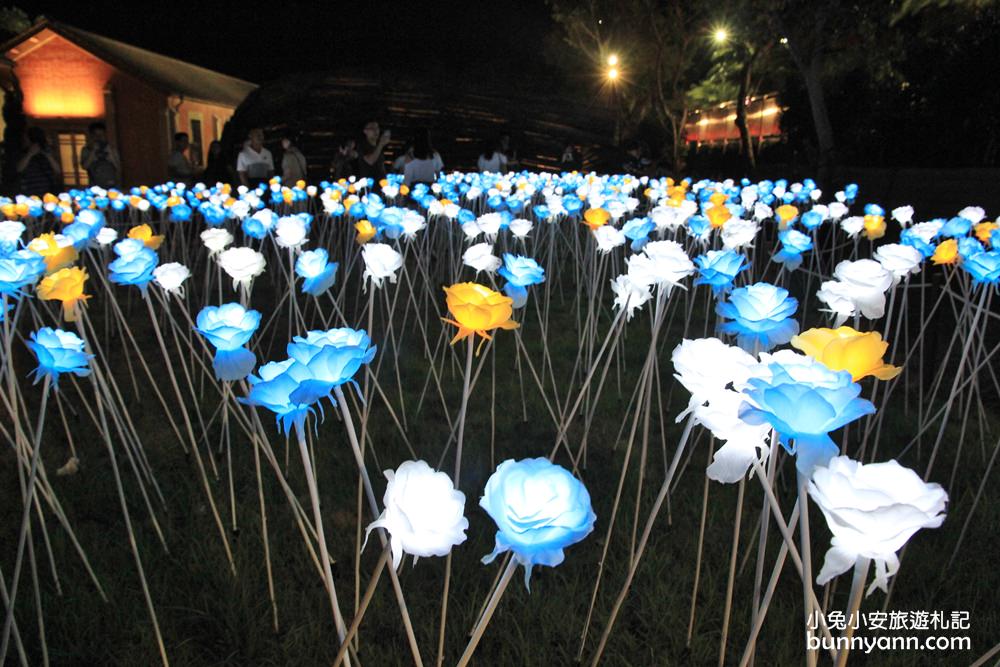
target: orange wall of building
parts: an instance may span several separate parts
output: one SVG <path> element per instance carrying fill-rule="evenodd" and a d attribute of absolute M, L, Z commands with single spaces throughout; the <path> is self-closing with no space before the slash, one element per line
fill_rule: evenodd
<path fill-rule="evenodd" d="M 27 116 L 35 118 L 102 118 L 105 112 L 104 88 L 116 71 L 110 64 L 104 62 L 48 29 L 44 29 L 6 54 L 15 62 L 15 71 L 24 94 L 24 110 Z"/>

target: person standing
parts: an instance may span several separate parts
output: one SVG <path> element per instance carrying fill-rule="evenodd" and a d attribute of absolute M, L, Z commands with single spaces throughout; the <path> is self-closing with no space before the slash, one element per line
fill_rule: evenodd
<path fill-rule="evenodd" d="M 358 158 L 355 139 L 347 138 L 340 141 L 337 146 L 330 168 L 330 178 L 335 181 L 345 179 L 350 176 Z"/>
<path fill-rule="evenodd" d="M 19 177 L 21 194 L 42 196 L 48 193 L 55 193 L 60 189 L 61 175 L 61 167 L 51 152 L 44 131 L 38 127 L 29 127 L 26 132 L 26 146 L 24 154 L 17 163 L 16 168 Z"/>
<path fill-rule="evenodd" d="M 107 189 L 119 184 L 121 172 L 120 158 L 116 150 L 108 143 L 106 125 L 102 122 L 95 122 L 90 124 L 88 128 L 87 141 L 81 152 L 81 165 L 87 172 L 90 185 L 94 185 Z"/>
<path fill-rule="evenodd" d="M 502 151 L 500 141 L 498 140 L 485 143 L 483 151 L 478 158 L 477 165 L 479 171 L 484 172 L 505 174 L 508 170 L 507 157 Z"/>
<path fill-rule="evenodd" d="M 195 169 L 187 153 L 190 147 L 190 142 L 189 135 L 183 132 L 179 132 L 174 135 L 172 150 L 168 158 L 167 165 L 168 179 L 176 183 L 190 184 L 193 179 L 195 173 Z"/>
<path fill-rule="evenodd" d="M 201 179 L 208 185 L 214 185 L 219 182 L 224 183 L 230 183 L 232 179 L 231 167 L 227 163 L 221 141 L 214 140 L 209 144 L 206 166 Z"/>
<path fill-rule="evenodd" d="M 249 131 L 247 140 L 237 159 L 237 171 L 241 183 L 245 186 L 249 187 L 263 181 L 269 180 L 274 174 L 275 169 L 272 154 L 263 144 L 264 138 L 263 131 L 259 128 L 254 128 Z"/>
<path fill-rule="evenodd" d="M 409 186 L 422 182 L 432 184 L 443 167 L 443 162 L 440 156 L 432 147 L 428 130 L 423 130 L 417 136 L 413 144 L 412 154 L 413 158 L 405 164 L 403 171 L 405 184 Z"/>
<path fill-rule="evenodd" d="M 358 157 L 355 169 L 355 175 L 359 178 L 372 178 L 376 183 L 386 176 L 384 149 L 391 139 L 391 130 L 381 131 L 378 122 L 373 120 L 366 123 L 363 129 L 363 139 L 361 144 L 358 148 Z"/>
<path fill-rule="evenodd" d="M 289 136 L 282 137 L 281 143 L 283 151 L 282 160 L 282 184 L 292 188 L 300 180 L 304 181 L 307 176 L 307 162 L 305 157 Z"/>

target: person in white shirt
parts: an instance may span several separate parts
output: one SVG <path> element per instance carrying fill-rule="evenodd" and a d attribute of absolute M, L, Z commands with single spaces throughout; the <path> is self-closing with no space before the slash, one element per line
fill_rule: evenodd
<path fill-rule="evenodd" d="M 439 154 L 432 148 L 429 134 L 426 130 L 419 133 L 413 144 L 412 153 L 412 159 L 403 167 L 404 183 L 409 186 L 419 182 L 428 183 L 433 183 L 443 168 L 443 162 Z"/>
<path fill-rule="evenodd" d="M 262 130 L 254 127 L 248 134 L 248 139 L 238 156 L 237 163 L 237 170 L 241 183 L 248 187 L 269 179 L 274 175 L 274 164 L 271 152 L 263 146 L 264 135 Z"/>
<path fill-rule="evenodd" d="M 501 173 L 506 173 L 508 170 L 507 159 L 505 155 L 502 151 L 498 141 L 491 141 L 484 145 L 484 149 L 478 158 L 477 165 L 480 172 Z"/>

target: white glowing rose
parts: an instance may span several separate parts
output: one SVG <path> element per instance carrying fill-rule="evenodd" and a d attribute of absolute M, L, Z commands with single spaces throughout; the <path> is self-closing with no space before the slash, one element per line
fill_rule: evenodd
<path fill-rule="evenodd" d="M 475 221 L 482 233 L 486 235 L 488 239 L 495 239 L 500 229 L 504 218 L 498 213 L 489 213 L 481 216 Z"/>
<path fill-rule="evenodd" d="M 899 223 L 904 228 L 913 222 L 914 208 L 911 206 L 907 205 L 905 206 L 901 206 L 893 209 L 891 213 L 892 219 Z"/>
<path fill-rule="evenodd" d="M 521 218 L 513 220 L 509 223 L 509 228 L 514 237 L 519 238 L 526 238 L 533 228 L 533 223 L 529 220 Z"/>
<path fill-rule="evenodd" d="M 912 273 L 919 273 L 924 257 L 921 252 L 912 246 L 897 244 L 889 244 L 878 247 L 873 256 L 882 266 L 886 270 L 892 274 L 895 282 Z"/>
<path fill-rule="evenodd" d="M 427 227 L 425 218 L 420 213 L 406 208 L 402 216 L 401 224 L 403 228 L 403 234 L 407 239 L 412 240 L 416 238 L 417 233 L 424 230 Z"/>
<path fill-rule="evenodd" d="M 275 228 L 275 241 L 278 246 L 285 248 L 296 248 L 300 246 L 308 240 L 306 236 L 307 232 L 305 221 L 300 216 L 283 216 L 277 222 Z"/>
<path fill-rule="evenodd" d="M 183 295 L 182 285 L 191 275 L 190 270 L 182 264 L 174 262 L 158 265 L 153 271 L 153 277 L 156 283 L 168 293 L 175 293 L 179 295 Z"/>
<path fill-rule="evenodd" d="M 465 495 L 456 489 L 447 473 L 434 471 L 425 461 L 403 462 L 396 471 L 384 470 L 388 483 L 383 499 L 385 508 L 378 519 L 367 527 L 368 532 L 376 528 L 384 528 L 389 534 L 394 568 L 398 568 L 405 553 L 415 557 L 446 556 L 453 547 L 465 542 L 468 520 L 464 517 Z"/>
<path fill-rule="evenodd" d="M 115 242 L 118 237 L 118 233 L 115 229 L 108 227 L 102 227 L 99 231 L 96 237 L 97 243 L 102 246 L 106 246 Z"/>
<path fill-rule="evenodd" d="M 840 224 L 843 231 L 848 234 L 849 237 L 854 238 L 864 229 L 864 218 L 860 216 L 852 216 L 842 220 Z"/>
<path fill-rule="evenodd" d="M 975 225 L 982 221 L 985 217 L 986 213 L 982 207 L 974 206 L 968 206 L 958 212 L 958 216 L 966 219 L 970 221 Z"/>
<path fill-rule="evenodd" d="M 463 255 L 463 263 L 477 271 L 485 271 L 489 273 L 495 272 L 502 264 L 502 260 L 493 254 L 493 246 L 489 243 L 484 242 L 474 245 L 467 249 Z"/>
<path fill-rule="evenodd" d="M 826 467 L 816 467 L 808 487 L 810 496 L 823 513 L 833 537 L 822 568 L 817 577 L 817 583 L 822 585 L 834 577 L 849 570 L 859 558 L 871 558 L 875 564 L 875 580 L 868 590 L 869 595 L 877 586 L 886 592 L 888 579 L 898 571 L 899 563 L 896 553 L 920 528 L 936 528 L 942 524 L 948 497 L 941 485 L 925 482 L 913 471 L 898 464 L 895 460 L 864 465 L 845 456 L 839 456 L 830 460 Z"/>
<path fill-rule="evenodd" d="M 715 393 L 705 405 L 696 406 L 693 412 L 695 421 L 711 431 L 713 437 L 725 443 L 715 451 L 712 463 L 706 468 L 706 473 L 709 478 L 720 483 L 735 483 L 744 478 L 756 458 L 763 465 L 770 453 L 768 439 L 770 424 L 752 425 L 740 419 L 739 412 L 746 398 L 743 393 L 727 389 Z"/>
<path fill-rule="evenodd" d="M 12 220 L 5 220 L 0 223 L 0 242 L 11 243 L 15 243 L 21 240 L 21 237 L 26 228 L 24 224 L 18 221 Z"/>
<path fill-rule="evenodd" d="M 828 206 L 829 216 L 833 221 L 839 220 L 847 214 L 849 210 L 847 206 L 841 201 L 830 202 Z"/>
<path fill-rule="evenodd" d="M 689 410 L 710 400 L 732 383 L 737 390 L 741 390 L 759 363 L 754 357 L 738 347 L 729 345 L 715 337 L 690 340 L 686 338 L 674 348 L 671 359 L 675 370 L 675 378 L 692 394 L 688 407 L 678 419 L 686 415 Z"/>
<path fill-rule="evenodd" d="M 200 236 L 203 243 L 209 251 L 210 255 L 214 255 L 224 250 L 233 242 L 234 238 L 232 234 L 227 230 L 223 228 L 211 228 L 202 232 Z"/>
<path fill-rule="evenodd" d="M 945 222 L 938 220 L 933 221 L 923 222 L 912 225 L 910 229 L 910 233 L 914 234 L 919 238 L 926 243 L 931 243 L 941 230 Z"/>
<path fill-rule="evenodd" d="M 263 273 L 266 266 L 266 260 L 262 254 L 249 247 L 238 247 L 225 250 L 219 256 L 219 264 L 229 277 L 233 279 L 234 289 L 240 285 L 249 286 L 255 277 Z"/>
<path fill-rule="evenodd" d="M 627 259 L 629 277 L 635 282 L 646 285 L 655 285 L 668 288 L 679 285 L 681 281 L 695 271 L 695 266 L 683 248 L 675 241 L 666 240 L 647 243 L 643 249 L 643 253 Z"/>
<path fill-rule="evenodd" d="M 726 221 L 722 227 L 721 238 L 725 248 L 736 250 L 746 246 L 750 246 L 755 238 L 759 228 L 757 223 L 753 221 L 734 217 Z"/>
<path fill-rule="evenodd" d="M 381 287 L 384 279 L 388 278 L 390 283 L 396 283 L 396 271 L 402 267 L 402 255 L 391 246 L 381 243 L 369 243 L 362 247 L 362 257 L 365 264 L 365 270 L 363 274 L 363 279 L 370 279 L 376 287 Z"/>
<path fill-rule="evenodd" d="M 613 249 L 624 245 L 626 238 L 622 231 L 610 225 L 604 225 L 594 230 L 593 233 L 597 246 L 598 251 L 605 254 L 609 253 Z"/>
<path fill-rule="evenodd" d="M 629 320 L 633 317 L 635 311 L 652 298 L 651 292 L 648 284 L 635 283 L 628 274 L 623 274 L 611 281 L 612 290 L 615 295 L 614 306 L 619 309 L 624 309 Z"/>
<path fill-rule="evenodd" d="M 878 319 L 884 315 L 885 305 L 885 292 L 893 285 L 893 276 L 878 261 L 867 259 L 863 259 L 855 261 L 845 260 L 837 265 L 834 272 L 834 277 L 851 288 L 852 294 L 856 307 L 864 317 L 871 319 Z"/>
<path fill-rule="evenodd" d="M 856 312 L 856 306 L 853 296 L 853 291 L 850 286 L 835 280 L 830 280 L 822 283 L 816 294 L 817 298 L 829 307 L 822 310 L 834 314 L 834 326 L 839 327 L 851 316 Z"/>

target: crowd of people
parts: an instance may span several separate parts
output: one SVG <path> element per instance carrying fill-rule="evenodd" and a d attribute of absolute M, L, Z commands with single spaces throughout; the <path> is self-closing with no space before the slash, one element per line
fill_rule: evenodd
<path fill-rule="evenodd" d="M 209 144 L 203 168 L 200 154 L 196 156 L 188 132 L 174 133 L 171 149 L 166 158 L 166 176 L 173 182 L 195 183 L 199 181 L 207 183 L 226 182 L 249 186 L 279 175 L 286 184 L 306 180 L 310 175 L 309 162 L 290 133 L 280 139 L 281 160 L 276 162 L 272 153 L 264 144 L 265 137 L 262 128 L 253 128 L 248 133 L 234 162 L 227 154 L 221 141 L 215 140 Z M 325 171 L 314 164 L 311 174 L 337 180 L 350 177 L 381 179 L 390 171 L 403 175 L 406 185 L 433 182 L 446 166 L 432 142 L 430 132 L 425 129 L 415 132 L 399 154 L 389 161 L 385 151 L 392 140 L 391 130 L 372 120 L 364 124 L 359 138 L 344 138 L 337 143 L 332 160 Z M 62 184 L 61 165 L 43 130 L 37 126 L 26 130 L 24 149 L 17 163 L 18 192 L 29 195 L 60 191 Z M 87 172 L 89 184 L 107 188 L 123 185 L 121 157 L 109 140 L 105 123 L 95 122 L 88 127 L 86 142 L 79 155 L 79 165 Z M 477 159 L 477 169 L 482 172 L 507 173 L 521 168 L 517 150 L 512 144 L 510 135 L 504 133 L 484 143 Z M 614 168 L 636 175 L 652 174 L 654 167 L 641 143 L 634 141 L 626 145 L 622 163 Z M 584 159 L 578 146 L 567 141 L 558 165 L 561 171 L 578 171 L 584 169 Z"/>

